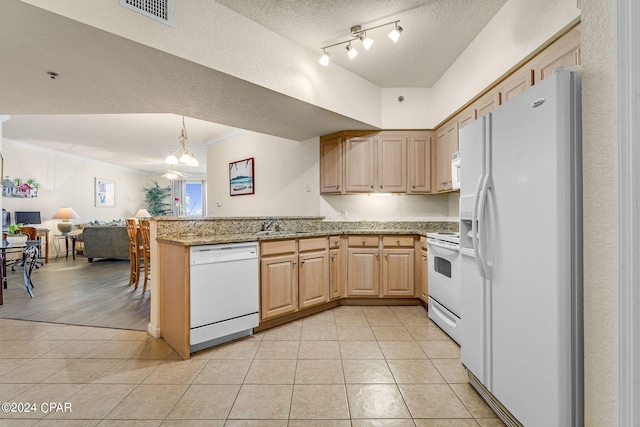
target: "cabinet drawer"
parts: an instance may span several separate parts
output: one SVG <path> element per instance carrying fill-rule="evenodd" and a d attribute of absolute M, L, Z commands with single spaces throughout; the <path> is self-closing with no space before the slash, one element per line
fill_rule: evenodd
<path fill-rule="evenodd" d="M 332 249 L 339 248 L 340 246 L 340 236 L 330 236 L 329 239 L 329 248 Z"/>
<path fill-rule="evenodd" d="M 403 236 L 399 235 L 397 236 L 383 236 L 382 238 L 384 247 L 414 247 L 414 240 L 413 236 Z"/>
<path fill-rule="evenodd" d="M 278 254 L 295 253 L 296 247 L 296 240 L 281 240 L 275 241 L 261 242 L 260 246 L 261 250 L 261 256 L 266 256 Z"/>
<path fill-rule="evenodd" d="M 302 252 L 314 250 L 327 250 L 327 237 L 319 237 L 317 238 L 300 239 L 298 244 L 298 248 L 299 252 Z"/>
<path fill-rule="evenodd" d="M 379 243 L 378 236 L 372 236 L 363 235 L 359 236 L 348 236 L 348 247 L 378 247 Z"/>

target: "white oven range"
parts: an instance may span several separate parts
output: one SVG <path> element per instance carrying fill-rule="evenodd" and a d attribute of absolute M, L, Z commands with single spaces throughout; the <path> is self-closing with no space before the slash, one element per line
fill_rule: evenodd
<path fill-rule="evenodd" d="M 460 344 L 459 324 L 461 316 L 461 289 L 460 266 L 460 240 L 458 232 L 439 232 L 437 233 L 427 233 L 428 265 L 428 277 L 429 291 L 428 307 L 429 317 L 456 342 Z"/>

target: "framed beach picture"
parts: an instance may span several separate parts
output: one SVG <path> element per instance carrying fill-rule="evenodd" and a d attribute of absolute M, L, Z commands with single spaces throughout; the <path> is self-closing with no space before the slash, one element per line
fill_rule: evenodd
<path fill-rule="evenodd" d="M 99 178 L 96 177 L 94 189 L 95 189 L 95 207 L 115 207 L 115 182 Z"/>
<path fill-rule="evenodd" d="M 254 157 L 230 163 L 229 168 L 230 194 L 232 196 L 254 194 Z"/>

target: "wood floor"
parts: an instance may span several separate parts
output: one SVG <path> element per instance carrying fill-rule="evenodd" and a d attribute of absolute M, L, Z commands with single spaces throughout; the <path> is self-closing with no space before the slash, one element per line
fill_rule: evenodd
<path fill-rule="evenodd" d="M 27 320 L 76 325 L 104 327 L 147 331 L 150 315 L 150 289 L 142 294 L 142 284 L 134 291 L 133 286 L 128 286 L 129 260 L 96 260 L 90 263 L 80 254 L 75 261 L 70 258 L 51 259 L 45 266 L 34 270 L 32 277 L 34 284 L 34 298 L 30 298 L 22 282 L 22 269 L 17 267 L 14 273 L 8 267 L 8 288 L 4 290 L 4 305 L 0 305 L 0 318 Z"/>

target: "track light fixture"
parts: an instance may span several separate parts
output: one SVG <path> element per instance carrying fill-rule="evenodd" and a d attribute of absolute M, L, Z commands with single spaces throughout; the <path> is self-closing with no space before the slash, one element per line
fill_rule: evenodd
<path fill-rule="evenodd" d="M 343 44 L 347 44 L 346 49 L 349 59 L 353 59 L 359 52 L 352 46 L 351 42 L 358 40 L 361 42 L 365 50 L 369 50 L 374 43 L 373 39 L 367 36 L 367 31 L 368 31 L 389 25 L 394 25 L 393 30 L 388 34 L 389 38 L 395 42 L 397 42 L 403 29 L 397 24 L 401 21 L 397 20 L 369 28 L 364 28 L 360 25 L 353 26 L 350 33 L 352 38 L 330 45 L 321 48 L 322 52 L 322 55 L 319 61 L 321 65 L 328 66 L 330 61 L 330 55 L 327 49 L 333 47 L 338 46 Z"/>

